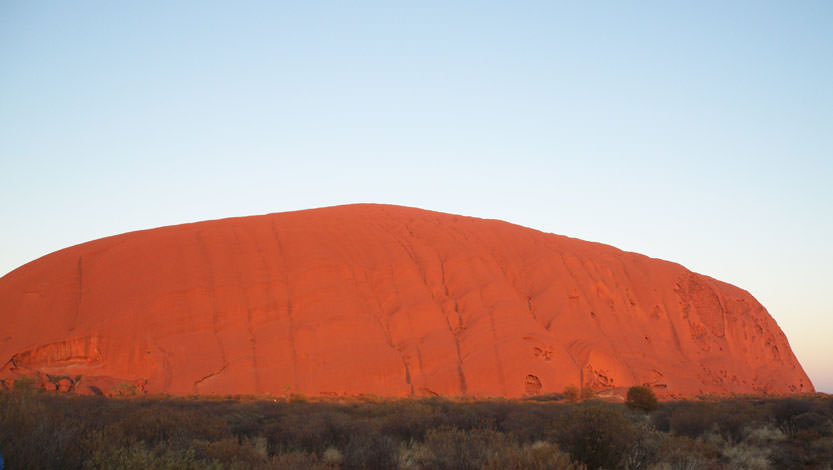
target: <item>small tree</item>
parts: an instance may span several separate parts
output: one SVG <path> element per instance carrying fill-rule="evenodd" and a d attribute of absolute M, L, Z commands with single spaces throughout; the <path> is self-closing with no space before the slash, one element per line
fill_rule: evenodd
<path fill-rule="evenodd" d="M 581 389 L 581 398 L 583 401 L 595 399 L 597 395 L 595 390 L 592 387 L 586 386 Z"/>
<path fill-rule="evenodd" d="M 642 410 L 648 412 L 655 410 L 658 406 L 658 402 L 655 394 L 649 387 L 643 386 L 634 386 L 629 388 L 626 399 L 626 404 L 629 408 Z"/>
<path fill-rule="evenodd" d="M 564 390 L 564 398 L 570 403 L 575 403 L 579 401 L 581 397 L 581 393 L 578 387 L 574 385 L 568 385 Z"/>

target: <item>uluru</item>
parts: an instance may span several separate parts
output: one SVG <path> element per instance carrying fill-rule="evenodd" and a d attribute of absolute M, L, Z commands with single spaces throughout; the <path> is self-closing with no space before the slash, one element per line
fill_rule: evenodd
<path fill-rule="evenodd" d="M 143 393 L 342 396 L 346 395 L 516 397 L 560 392 L 572 385 L 602 390 L 643 384 L 669 395 L 813 392 L 813 387 L 772 316 L 748 292 L 673 263 L 599 244 L 542 232 L 509 223 L 389 205 L 359 204 L 200 222 L 133 232 L 72 246 L 30 262 L 0 278 L 0 378 L 6 386 L 21 377 L 34 377 L 42 386 L 84 393 L 106 393 L 126 386 Z"/>

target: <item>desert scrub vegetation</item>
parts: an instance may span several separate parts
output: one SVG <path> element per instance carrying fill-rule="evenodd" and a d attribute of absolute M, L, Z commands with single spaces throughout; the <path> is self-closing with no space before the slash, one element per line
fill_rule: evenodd
<path fill-rule="evenodd" d="M 0 449 L 8 469 L 314 469 L 438 469 L 673 470 L 786 469 L 833 469 L 833 399 L 821 395 L 778 399 L 762 397 L 653 403 L 637 406 L 591 400 L 571 404 L 564 400 L 492 400 L 474 401 L 438 399 L 321 401 L 293 399 L 131 397 L 111 398 L 42 392 L 24 387 L 0 393 Z"/>

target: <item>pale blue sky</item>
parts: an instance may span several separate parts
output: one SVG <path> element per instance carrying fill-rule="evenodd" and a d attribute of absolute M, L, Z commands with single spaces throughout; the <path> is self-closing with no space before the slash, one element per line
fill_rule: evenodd
<path fill-rule="evenodd" d="M 664 258 L 747 289 L 765 305 L 789 337 L 793 348 L 819 390 L 833 392 L 833 74 L 833 2 L 455 2 L 225 2 L 2 2 L 0 8 L 0 275 L 53 250 L 103 236 L 174 223 L 356 202 L 392 203 L 504 220 Z"/>

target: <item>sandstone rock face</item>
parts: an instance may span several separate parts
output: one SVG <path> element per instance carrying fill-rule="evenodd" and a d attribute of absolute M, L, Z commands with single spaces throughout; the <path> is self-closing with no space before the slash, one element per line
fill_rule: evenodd
<path fill-rule="evenodd" d="M 518 396 L 559 392 L 570 384 L 605 389 L 646 383 L 671 396 L 703 393 L 810 392 L 814 389 L 792 352 L 784 334 L 762 306 L 748 292 L 670 263 L 604 245 L 545 233 L 499 221 L 478 219 L 397 206 L 363 204 L 204 222 L 133 232 L 77 245 L 40 258 L 0 278 L 0 376 L 8 385 L 16 376 L 37 376 L 80 393 L 97 392 L 105 385 L 115 393 L 356 395 L 412 396 L 429 395 Z"/>

